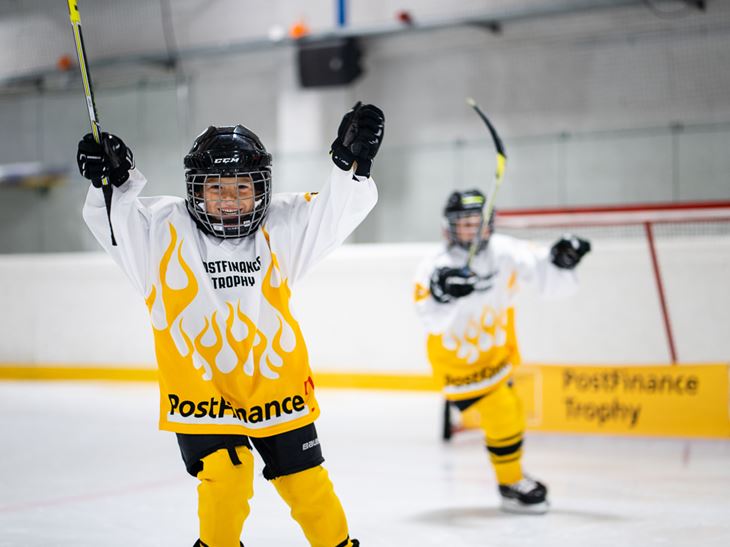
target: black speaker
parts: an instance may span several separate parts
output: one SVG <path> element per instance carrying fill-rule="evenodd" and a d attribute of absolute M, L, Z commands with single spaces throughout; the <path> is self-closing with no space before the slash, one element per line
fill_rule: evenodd
<path fill-rule="evenodd" d="M 302 87 L 317 87 L 338 86 L 348 84 L 361 75 L 362 69 L 360 64 L 361 52 L 358 42 L 353 38 L 343 38 L 309 43 L 305 42 L 300 43 L 298 49 L 298 57 L 299 79 Z"/>

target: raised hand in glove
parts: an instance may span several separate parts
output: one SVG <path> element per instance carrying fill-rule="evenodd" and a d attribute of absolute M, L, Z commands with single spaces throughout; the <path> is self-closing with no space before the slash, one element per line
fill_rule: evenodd
<path fill-rule="evenodd" d="M 444 267 L 436 270 L 431 277 L 430 286 L 430 290 L 431 294 L 436 301 L 442 303 L 446 303 L 451 301 L 468 295 L 475 291 L 485 291 L 490 289 L 492 285 L 491 281 L 492 275 L 481 278 L 472 271 L 466 268 L 452 268 Z"/>
<path fill-rule="evenodd" d="M 568 234 L 564 236 L 554 244 L 551 250 L 551 260 L 553 264 L 562 269 L 573 269 L 581 260 L 584 255 L 591 251 L 591 247 L 590 242 L 573 235 Z"/>
<path fill-rule="evenodd" d="M 80 173 L 85 178 L 90 180 L 93 186 L 98 188 L 102 186 L 102 178 L 107 177 L 110 183 L 118 187 L 128 180 L 130 170 L 134 168 L 134 161 L 132 152 L 119 137 L 108 133 L 101 133 L 101 143 L 96 143 L 92 134 L 88 132 L 78 144 L 77 161 Z"/>
<path fill-rule="evenodd" d="M 372 161 L 377 153 L 383 138 L 385 121 L 383 113 L 378 107 L 368 104 L 362 105 L 359 101 L 343 118 L 338 129 L 337 137 L 331 145 L 331 153 L 333 161 L 339 168 L 346 171 L 352 169 L 353 163 L 357 164 L 355 175 L 369 177 L 372 165 Z"/>

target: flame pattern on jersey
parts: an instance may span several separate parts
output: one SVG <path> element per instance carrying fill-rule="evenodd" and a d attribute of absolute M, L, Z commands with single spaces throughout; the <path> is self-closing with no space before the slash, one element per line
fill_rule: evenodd
<path fill-rule="evenodd" d="M 291 293 L 287 280 L 282 278 L 277 257 L 272 252 L 271 261 L 262 281 L 261 291 L 265 300 L 275 312 L 278 325 L 276 332 L 269 336 L 241 311 L 240 302 L 225 302 L 226 311 L 217 310 L 205 315 L 203 327 L 196 333 L 185 327 L 185 312 L 193 303 L 199 291 L 199 285 L 193 271 L 183 257 L 183 239 L 179 241 L 174 225 L 169 223 L 170 242 L 160 262 L 159 270 L 160 302 L 157 298 L 157 284 L 153 286 L 145 302 L 153 317 L 153 327 L 157 357 L 163 382 L 170 392 L 199 392 L 195 400 L 209 400 L 221 395 L 231 406 L 231 418 L 235 414 L 234 410 L 244 403 L 241 399 L 241 393 L 252 394 L 245 402 L 250 407 L 259 405 L 264 408 L 270 401 L 263 378 L 274 381 L 282 379 L 279 369 L 296 369 L 295 377 L 306 378 L 304 384 L 312 383 L 306 346 L 299 324 L 293 316 L 289 305 Z M 173 288 L 168 281 L 168 272 L 174 256 L 177 260 L 186 280 L 185 287 Z M 314 412 L 316 408 L 313 392 L 304 388 L 308 410 Z M 229 361 L 227 365 L 218 358 L 226 346 L 235 356 L 235 361 Z M 285 348 L 283 340 L 285 328 L 292 332 L 294 341 L 290 349 Z M 162 398 L 162 417 L 170 414 L 169 401 Z M 155 315 L 164 315 L 164 327 L 155 326 Z M 163 314 L 155 314 L 155 304 L 162 306 Z M 199 379 L 187 378 L 194 369 Z M 225 321 L 225 331 L 221 329 L 220 321 Z M 205 388 L 206 383 L 211 383 L 212 391 Z M 204 342 L 205 338 L 212 338 L 212 342 Z M 258 391 L 264 397 L 255 397 Z"/>
<path fill-rule="evenodd" d="M 492 390 L 509 377 L 513 367 L 520 362 L 520 358 L 514 326 L 514 309 L 510 307 L 500 312 L 487 305 L 479 316 L 469 318 L 464 328 L 458 333 L 455 328 L 440 334 L 431 333 L 427 339 L 427 355 L 443 383 L 444 396 L 451 399 L 470 398 Z"/>
<path fill-rule="evenodd" d="M 264 332 L 256 327 L 253 321 L 241 311 L 240 302 L 226 302 L 225 333 L 221 333 L 217 310 L 209 317 L 204 317 L 204 326 L 194 337 L 184 329 L 182 313 L 193 301 L 198 292 L 198 284 L 193 272 L 182 256 L 182 240 L 178 245 L 175 227 L 170 223 L 171 242 L 160 263 L 161 292 L 166 324 L 164 328 L 153 327 L 156 340 L 163 338 L 173 340 L 171 332 L 174 325 L 184 340 L 185 350 L 179 356 L 184 359 L 190 356 L 194 350 L 203 360 L 203 380 L 211 380 L 213 368 L 226 375 L 241 366 L 246 375 L 252 376 L 256 367 L 265 378 L 276 379 L 280 376 L 276 371 L 285 361 L 303 361 L 307 359 L 305 342 L 299 325 L 293 316 L 289 304 L 291 293 L 286 279 L 275 285 L 272 278 L 281 276 L 276 255 L 272 253 L 272 261 L 263 279 L 262 294 L 276 312 L 279 326 L 270 345 Z M 187 278 L 187 285 L 179 289 L 172 288 L 167 281 L 167 271 L 176 249 L 177 258 Z M 238 359 L 232 367 L 222 365 L 215 360 L 224 346 L 224 339 Z M 293 349 L 286 350 L 281 342 L 285 326 L 293 332 L 295 341 Z M 146 300 L 151 313 L 156 300 L 156 285 Z M 235 333 L 243 329 L 233 329 L 237 322 L 242 323 L 247 334 L 241 339 L 237 339 Z M 214 333 L 214 343 L 207 345 L 202 340 L 210 330 Z M 278 364 L 273 362 L 270 350 L 280 359 Z"/>
<path fill-rule="evenodd" d="M 435 359 L 451 361 L 462 366 L 474 365 L 480 362 L 499 362 L 508 357 L 516 346 L 512 321 L 514 310 L 510 308 L 499 313 L 490 306 L 485 306 L 479 318 L 470 318 L 463 332 L 458 334 L 452 330 L 446 334 L 433 334 L 428 337 L 428 351 Z"/>

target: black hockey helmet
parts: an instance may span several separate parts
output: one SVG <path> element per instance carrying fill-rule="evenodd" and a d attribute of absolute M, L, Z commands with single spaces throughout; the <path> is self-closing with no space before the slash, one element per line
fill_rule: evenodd
<path fill-rule="evenodd" d="M 255 133 L 241 124 L 234 126 L 209 127 L 196 138 L 191 149 L 184 159 L 187 194 L 187 209 L 200 229 L 212 235 L 223 238 L 236 238 L 245 237 L 255 232 L 266 217 L 271 197 L 271 157 Z"/>
<path fill-rule="evenodd" d="M 471 246 L 471 241 L 465 241 L 457 236 L 457 221 L 465 217 L 475 216 L 481 219 L 486 202 L 486 197 L 482 192 L 476 189 L 461 191 L 455 191 L 450 195 L 444 208 L 444 230 L 450 246 L 458 246 L 467 249 Z M 493 210 L 486 224 L 490 235 L 494 226 L 494 212 Z M 482 240 L 479 250 L 483 250 L 488 244 L 489 235 Z"/>

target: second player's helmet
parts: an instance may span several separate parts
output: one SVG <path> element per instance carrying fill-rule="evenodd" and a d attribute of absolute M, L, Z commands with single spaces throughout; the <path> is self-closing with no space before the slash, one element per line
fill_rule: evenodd
<path fill-rule="evenodd" d="M 212 235 L 222 238 L 241 238 L 254 233 L 265 219 L 271 198 L 271 157 L 255 133 L 242 125 L 210 127 L 196 138 L 191 149 L 184 159 L 187 209 L 199 228 Z"/>
<path fill-rule="evenodd" d="M 444 211 L 444 226 L 445 234 L 450 246 L 457 246 L 467 249 L 471 246 L 473 239 L 465 239 L 461 237 L 457 229 L 466 217 L 475 217 L 481 220 L 486 200 L 485 195 L 477 189 L 461 191 L 454 191 L 448 198 Z M 491 235 L 494 225 L 494 212 L 493 210 L 487 222 L 487 226 Z M 487 246 L 489 237 L 482 239 L 479 250 L 483 250 Z M 476 237 L 477 227 L 474 231 Z"/>

